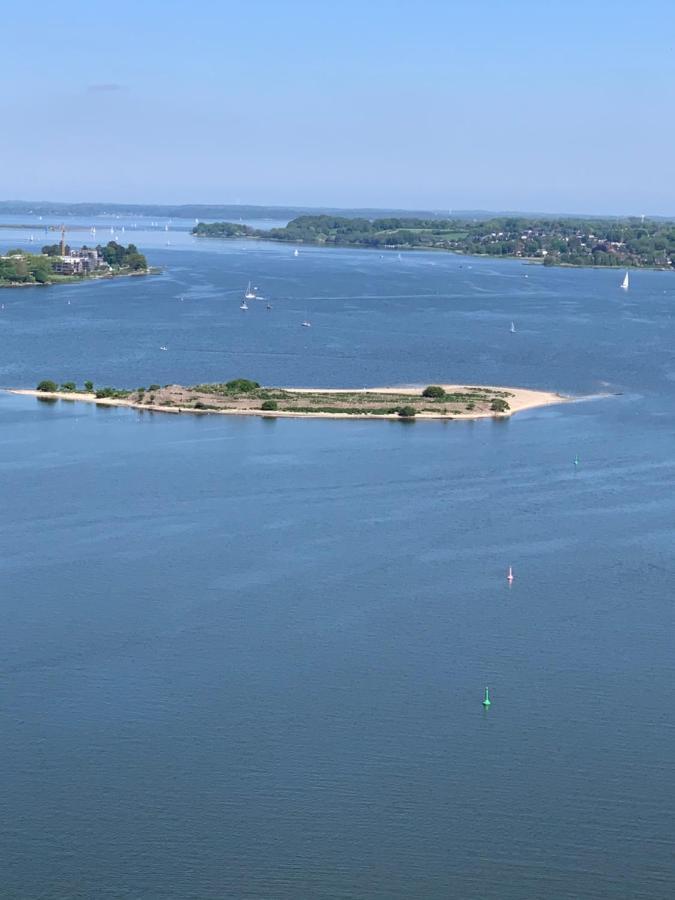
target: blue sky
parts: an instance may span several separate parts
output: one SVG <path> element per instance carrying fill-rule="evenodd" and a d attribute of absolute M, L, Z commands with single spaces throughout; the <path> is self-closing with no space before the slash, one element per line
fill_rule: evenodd
<path fill-rule="evenodd" d="M 528 0 L 387 0 L 323 2 L 319 0 L 188 0 L 38 3 L 3 10 L 0 175 L 0 198 L 158 202 L 251 203 L 675 214 L 675 4 L 673 0 L 532 2 Z"/>

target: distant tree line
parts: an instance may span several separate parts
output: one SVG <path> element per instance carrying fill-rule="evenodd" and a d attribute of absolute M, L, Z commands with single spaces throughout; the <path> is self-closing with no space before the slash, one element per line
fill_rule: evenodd
<path fill-rule="evenodd" d="M 538 259 L 546 265 L 644 266 L 670 268 L 675 264 L 675 222 L 669 220 L 544 218 L 506 216 L 484 220 L 403 218 L 395 217 L 370 219 L 323 215 L 303 215 L 292 220 L 284 227 L 264 230 L 227 222 L 201 223 L 193 229 L 194 235 L 220 237 L 251 237 L 284 242 L 403 249 L 442 249 L 468 254 Z"/>
<path fill-rule="evenodd" d="M 258 236 L 257 231 L 247 225 L 227 222 L 218 222 L 213 224 L 199 223 L 192 229 L 192 233 L 198 236 L 227 237 L 239 237 Z"/>

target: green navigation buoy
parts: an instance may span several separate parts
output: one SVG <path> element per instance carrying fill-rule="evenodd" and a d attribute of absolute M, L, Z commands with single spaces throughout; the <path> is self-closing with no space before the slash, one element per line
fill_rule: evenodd
<path fill-rule="evenodd" d="M 489 698 L 489 693 L 487 685 L 485 689 L 485 695 L 481 705 L 483 705 L 485 709 L 487 709 L 491 706 L 491 702 Z"/>

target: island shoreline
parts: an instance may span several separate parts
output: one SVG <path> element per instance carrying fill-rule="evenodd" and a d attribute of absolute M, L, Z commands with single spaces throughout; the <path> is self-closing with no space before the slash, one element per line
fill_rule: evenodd
<path fill-rule="evenodd" d="M 241 240 L 267 242 L 278 246 L 283 245 L 294 248 L 308 248 L 358 250 L 381 254 L 388 253 L 445 253 L 479 261 L 507 261 L 524 265 L 555 269 L 583 269 L 604 270 L 620 272 L 626 269 L 631 271 L 640 270 L 656 272 L 673 272 L 672 268 L 665 266 L 637 265 L 625 262 L 620 265 L 607 265 L 584 263 L 557 262 L 551 266 L 546 266 L 542 257 L 468 253 L 460 249 L 429 246 L 416 247 L 400 245 L 377 247 L 333 241 L 328 242 L 314 241 L 296 241 L 251 235 L 238 235 L 234 236 L 195 234 L 195 238 L 210 240 Z"/>
<path fill-rule="evenodd" d="M 65 287 L 70 287 L 81 284 L 91 283 L 96 281 L 115 280 L 122 278 L 128 278 L 145 277 L 163 274 L 163 269 L 156 267 L 149 267 L 147 270 L 109 273 L 97 275 L 73 276 L 64 276 L 58 280 L 45 282 L 0 282 L 0 289 L 33 288 L 45 288 L 62 286 Z"/>
<path fill-rule="evenodd" d="M 472 421 L 491 418 L 506 419 L 518 412 L 571 402 L 576 398 L 554 392 L 508 387 L 472 386 L 480 389 L 509 394 L 509 410 L 502 412 L 481 410 L 448 412 L 421 412 L 409 419 L 403 419 L 396 413 L 379 414 L 367 413 L 276 410 L 266 410 L 252 407 L 240 408 L 201 409 L 188 406 L 168 406 L 157 403 L 140 402 L 126 398 L 98 397 L 93 393 L 70 391 L 40 391 L 36 389 L 2 388 L 4 393 L 22 396 L 31 396 L 41 400 L 79 402 L 111 407 L 124 407 L 137 410 L 173 414 L 256 416 L 267 418 L 363 419 L 405 421 Z M 356 389 L 342 388 L 284 388 L 278 389 L 297 394 L 363 394 L 409 396 L 417 400 L 422 396 L 423 386 L 409 385 L 401 387 L 389 386 Z M 448 392 L 470 389 L 463 385 L 441 384 Z"/>

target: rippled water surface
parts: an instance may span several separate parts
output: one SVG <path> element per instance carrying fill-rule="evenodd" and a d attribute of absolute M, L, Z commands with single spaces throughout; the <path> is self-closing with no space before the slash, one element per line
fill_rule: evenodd
<path fill-rule="evenodd" d="M 288 385 L 354 385 L 441 381 L 516 384 L 607 397 L 476 423 L 259 420 L 155 415 L 0 394 L 0 673 L 0 763 L 4 777 L 0 864 L 3 896 L 14 898 L 466 898 L 470 900 L 671 898 L 675 888 L 673 795 L 674 621 L 674 275 L 638 271 L 625 295 L 615 271 L 555 270 L 442 255 L 307 249 L 241 242 L 195 242 L 185 233 L 137 236 L 163 275 L 90 285 L 0 292 L 0 382 L 29 387 L 42 377 L 122 385 L 219 380 L 239 376 Z M 249 277 L 269 300 L 241 313 L 238 300 Z M 494 703 L 486 715 L 480 702 L 487 683 Z M 509 564 L 517 576 L 510 589 L 504 575 Z"/>

